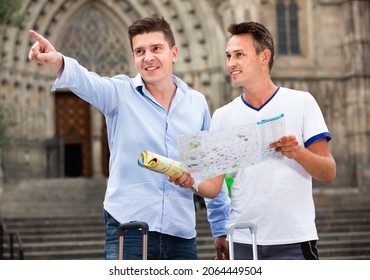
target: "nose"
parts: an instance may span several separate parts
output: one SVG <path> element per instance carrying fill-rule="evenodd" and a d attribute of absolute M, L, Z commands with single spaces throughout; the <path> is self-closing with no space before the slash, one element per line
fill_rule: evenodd
<path fill-rule="evenodd" d="M 145 54 L 144 60 L 147 61 L 152 61 L 154 58 L 153 54 L 151 52 L 147 51 Z"/>
<path fill-rule="evenodd" d="M 235 60 L 234 61 L 232 57 L 231 57 L 227 59 L 227 66 L 230 68 L 236 65 Z"/>

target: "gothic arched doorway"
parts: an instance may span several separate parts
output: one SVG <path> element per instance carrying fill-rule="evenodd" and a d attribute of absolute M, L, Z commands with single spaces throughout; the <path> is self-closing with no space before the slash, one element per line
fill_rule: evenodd
<path fill-rule="evenodd" d="M 55 99 L 56 136 L 64 138 L 64 168 L 66 177 L 77 177 L 82 176 L 89 177 L 92 175 L 91 160 L 91 144 L 90 137 L 91 133 L 90 124 L 90 105 L 72 93 L 68 91 L 69 92 L 56 92 Z"/>

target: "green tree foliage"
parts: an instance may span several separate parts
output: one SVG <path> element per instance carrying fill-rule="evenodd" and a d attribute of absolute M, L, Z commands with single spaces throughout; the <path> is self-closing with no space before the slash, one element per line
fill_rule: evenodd
<path fill-rule="evenodd" d="M 22 6 L 24 1 L 22 0 L 0 0 L 0 27 L 11 26 L 20 26 L 24 21 L 26 19 L 27 13 L 21 11 Z M 1 162 L 2 149 L 7 146 L 11 144 L 11 140 L 7 137 L 6 132 L 6 127 L 10 126 L 15 124 L 5 118 L 4 109 L 0 103 L 0 164 Z M 0 65 L 1 67 L 1 60 Z"/>
<path fill-rule="evenodd" d="M 7 126 L 11 124 L 5 120 L 4 115 L 4 111 L 2 106 L 0 106 L 0 157 L 1 159 L 2 152 L 2 148 L 6 146 L 10 145 L 10 140 L 6 135 L 5 131 Z"/>
<path fill-rule="evenodd" d="M 20 12 L 23 4 L 24 0 L 0 0 L 0 25 L 6 25 L 19 26 L 25 19 L 27 15 L 26 12 Z"/>

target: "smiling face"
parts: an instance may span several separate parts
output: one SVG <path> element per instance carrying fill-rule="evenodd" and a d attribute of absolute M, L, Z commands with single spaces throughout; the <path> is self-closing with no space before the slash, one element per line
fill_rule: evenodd
<path fill-rule="evenodd" d="M 225 51 L 227 60 L 227 66 L 233 85 L 236 86 L 247 87 L 252 85 L 257 82 L 268 73 L 268 63 L 266 66 L 266 53 L 267 52 L 263 51 L 257 54 L 254 44 L 252 36 L 248 34 L 243 34 L 239 35 L 233 35 L 228 42 L 227 46 Z"/>
<path fill-rule="evenodd" d="M 168 82 L 172 82 L 172 74 L 173 64 L 176 60 L 178 55 L 178 50 L 177 46 L 170 48 L 169 44 L 165 39 L 163 32 L 151 32 L 137 35 L 132 38 L 133 57 L 134 59 L 135 65 L 146 84 L 157 85 Z"/>

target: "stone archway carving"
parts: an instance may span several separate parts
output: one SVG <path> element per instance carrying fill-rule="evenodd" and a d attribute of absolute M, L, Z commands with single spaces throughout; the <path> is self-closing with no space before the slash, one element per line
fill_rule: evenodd
<path fill-rule="evenodd" d="M 55 105 L 53 96 L 48 92 L 54 80 L 47 68 L 29 62 L 27 56 L 29 48 L 33 43 L 33 39 L 28 35 L 28 30 L 34 29 L 51 41 L 58 50 L 67 55 L 77 58 L 81 64 L 91 70 L 107 76 L 123 73 L 133 76 L 136 72 L 133 66 L 127 32 L 127 27 L 137 18 L 150 15 L 157 15 L 165 17 L 170 23 L 174 31 L 176 40 L 180 48 L 180 55 L 175 67 L 175 73 L 182 78 L 191 86 L 203 93 L 208 100 L 211 110 L 223 104 L 224 100 L 223 92 L 225 79 L 223 50 L 225 41 L 223 32 L 213 10 L 213 6 L 207 1 L 183 0 L 172 1 L 166 0 L 133 0 L 121 1 L 107 0 L 101 1 L 83 0 L 79 1 L 61 0 L 48 1 L 44 0 L 26 0 L 23 8 L 29 12 L 29 19 L 19 28 L 14 28 L 0 31 L 5 43 L 0 47 L 2 56 L 6 60 L 3 83 L 7 83 L 11 80 L 16 81 L 17 89 L 17 97 L 8 101 L 16 106 L 21 106 L 28 103 L 27 113 L 33 117 L 19 123 L 16 133 L 18 137 L 37 138 L 46 139 L 54 136 L 56 130 L 54 118 Z M 101 141 L 102 130 L 101 114 L 95 110 L 91 109 L 91 121 L 92 161 L 100 164 L 102 152 L 95 141 Z M 93 162 L 93 174 L 101 173 L 101 167 Z M 19 111 L 14 117 L 19 120 L 24 118 L 25 112 Z M 37 126 L 37 123 L 44 123 L 47 119 L 46 127 Z M 30 114 L 31 110 L 38 114 Z M 108 45 L 103 44 L 108 41 Z"/>

